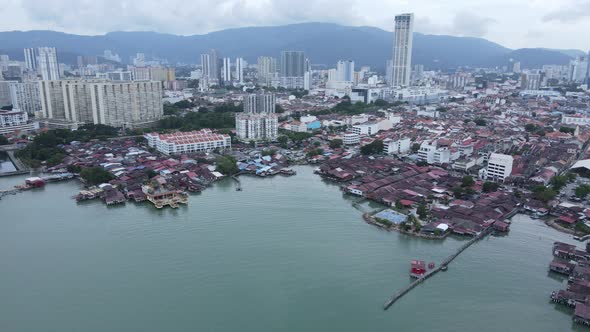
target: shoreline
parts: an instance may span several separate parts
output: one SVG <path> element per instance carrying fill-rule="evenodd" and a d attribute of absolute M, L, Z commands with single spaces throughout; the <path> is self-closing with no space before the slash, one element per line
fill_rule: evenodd
<path fill-rule="evenodd" d="M 545 225 L 546 225 L 554 229 L 563 233 L 572 235 L 576 235 L 576 233 L 574 230 L 567 228 L 564 227 L 556 223 L 550 218 L 543 221 Z"/>
<path fill-rule="evenodd" d="M 364 221 L 368 224 L 375 226 L 389 232 L 394 231 L 398 232 L 398 233 L 418 238 L 426 239 L 431 240 L 444 240 L 452 232 L 447 232 L 440 236 L 417 233 L 403 230 L 398 227 L 394 226 L 389 226 L 389 227 L 378 222 L 368 213 L 363 213 L 362 217 Z"/>

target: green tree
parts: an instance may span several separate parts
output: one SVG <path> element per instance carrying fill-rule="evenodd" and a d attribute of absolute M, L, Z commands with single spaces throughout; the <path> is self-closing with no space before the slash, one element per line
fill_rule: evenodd
<path fill-rule="evenodd" d="M 580 185 L 575 188 L 575 193 L 576 197 L 581 198 L 581 199 L 586 198 L 587 195 L 590 194 L 590 185 L 584 184 Z"/>
<path fill-rule="evenodd" d="M 538 128 L 539 127 L 534 124 L 530 123 L 529 123 L 524 126 L 524 127 L 527 132 L 533 132 L 537 130 Z"/>
<path fill-rule="evenodd" d="M 383 149 L 384 145 L 382 140 L 375 139 L 372 143 L 370 143 L 363 146 L 362 146 L 360 150 L 363 155 L 370 155 L 379 154 L 383 153 Z"/>
<path fill-rule="evenodd" d="M 158 173 L 154 170 L 150 168 L 147 168 L 145 172 L 146 176 L 150 179 L 158 175 Z"/>
<path fill-rule="evenodd" d="M 460 186 L 456 186 L 451 189 L 453 193 L 454 197 L 459 198 L 461 198 L 463 196 L 464 192 L 463 188 Z"/>
<path fill-rule="evenodd" d="M 285 110 L 281 105 L 277 104 L 276 103 L 275 109 L 275 113 L 280 114 L 284 113 L 285 111 Z"/>
<path fill-rule="evenodd" d="M 221 173 L 225 175 L 233 175 L 239 172 L 239 168 L 238 168 L 236 159 L 234 157 L 230 156 L 223 156 L 217 159 L 217 163 L 216 170 Z"/>
<path fill-rule="evenodd" d="M 568 179 L 569 182 L 572 182 L 576 180 L 577 176 L 577 174 L 573 172 L 568 172 L 566 175 Z"/>
<path fill-rule="evenodd" d="M 487 123 L 486 120 L 485 120 L 481 118 L 478 118 L 474 120 L 475 124 L 478 126 L 486 126 Z"/>
<path fill-rule="evenodd" d="M 550 183 L 553 189 L 553 190 L 558 191 L 566 185 L 568 181 L 568 177 L 566 176 L 555 176 L 550 180 L 549 184 Z"/>
<path fill-rule="evenodd" d="M 486 181 L 483 185 L 483 192 L 487 193 L 496 191 L 499 187 L 498 183 Z"/>
<path fill-rule="evenodd" d="M 416 212 L 420 219 L 425 220 L 428 216 L 428 211 L 425 203 L 423 202 L 421 202 L 418 206 Z"/>
<path fill-rule="evenodd" d="M 287 137 L 288 136 L 282 135 L 277 138 L 277 140 L 278 142 L 282 148 L 286 148 L 289 138 Z"/>
<path fill-rule="evenodd" d="M 418 151 L 420 149 L 421 145 L 418 143 L 413 143 L 411 147 L 411 149 L 414 153 Z"/>
<path fill-rule="evenodd" d="M 341 139 L 334 139 L 330 141 L 329 146 L 330 148 L 335 149 L 342 147 L 343 144 L 343 140 Z"/>
<path fill-rule="evenodd" d="M 312 157 L 323 154 L 324 153 L 323 149 L 319 148 L 314 148 L 316 149 L 309 150 L 307 154 L 308 157 Z"/>
<path fill-rule="evenodd" d="M 1 135 L 0 136 L 0 145 L 8 145 L 9 143 L 8 139 L 5 136 Z"/>
<path fill-rule="evenodd" d="M 89 185 L 95 185 L 108 182 L 115 178 L 112 174 L 103 168 L 101 167 L 88 167 L 90 168 L 85 168 L 81 170 L 80 175 Z"/>
<path fill-rule="evenodd" d="M 172 104 L 176 107 L 182 109 L 189 109 L 194 107 L 195 105 L 191 102 L 187 100 L 182 100 Z"/>
<path fill-rule="evenodd" d="M 537 185 L 539 186 L 536 186 L 532 189 L 533 193 L 533 197 L 543 202 L 548 202 L 555 198 L 557 194 L 555 191 L 550 188 L 546 187 L 542 185 Z"/>
<path fill-rule="evenodd" d="M 402 204 L 400 199 L 397 199 L 395 202 L 395 206 L 396 210 L 401 210 L 399 211 L 403 210 L 404 207 L 403 204 Z"/>
<path fill-rule="evenodd" d="M 565 133 L 572 133 L 572 135 L 575 131 L 575 128 L 568 127 L 562 126 L 561 126 L 559 130 L 560 132 Z"/>
<path fill-rule="evenodd" d="M 71 173 L 76 173 L 76 174 L 81 172 L 82 168 L 80 166 L 72 164 L 71 164 L 66 167 L 66 170 Z"/>
<path fill-rule="evenodd" d="M 390 104 L 386 101 L 382 99 L 378 99 L 373 102 L 373 103 L 375 106 L 382 107 L 388 107 L 389 105 Z"/>
<path fill-rule="evenodd" d="M 472 176 L 466 175 L 467 176 L 463 176 L 461 186 L 467 188 L 472 187 L 475 182 Z"/>
<path fill-rule="evenodd" d="M 263 155 L 261 156 L 273 156 L 276 152 L 276 150 L 274 149 L 264 149 L 261 154 Z"/>

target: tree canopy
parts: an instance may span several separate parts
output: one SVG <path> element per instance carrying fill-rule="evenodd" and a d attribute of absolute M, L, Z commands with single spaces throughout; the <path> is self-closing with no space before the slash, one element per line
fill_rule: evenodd
<path fill-rule="evenodd" d="M 383 146 L 383 141 L 377 139 L 372 142 L 361 147 L 360 152 L 361 150 L 361 154 L 366 155 L 370 155 L 379 154 L 383 153 L 383 149 L 384 145 Z"/>
<path fill-rule="evenodd" d="M 239 169 L 235 158 L 231 156 L 223 156 L 217 159 L 217 163 L 216 170 L 221 173 L 225 175 L 233 175 L 239 172 Z"/>
<path fill-rule="evenodd" d="M 108 182 L 115 178 L 112 174 L 106 170 L 100 167 L 90 167 L 88 168 L 83 168 L 80 172 L 80 176 L 90 185 L 95 185 Z"/>

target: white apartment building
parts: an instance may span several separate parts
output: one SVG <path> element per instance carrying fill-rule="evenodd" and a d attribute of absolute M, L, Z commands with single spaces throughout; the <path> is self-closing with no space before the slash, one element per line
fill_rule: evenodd
<path fill-rule="evenodd" d="M 108 72 L 104 74 L 103 74 L 106 79 L 113 81 L 129 81 L 133 80 L 133 75 L 131 71 L 116 71 L 112 72 Z"/>
<path fill-rule="evenodd" d="M 150 68 L 148 67 L 134 67 L 131 69 L 133 81 L 134 80 L 150 80 L 151 75 Z"/>
<path fill-rule="evenodd" d="M 0 126 L 5 127 L 9 126 L 13 126 L 25 124 L 28 122 L 28 113 L 15 109 L 12 110 L 0 110 Z"/>
<path fill-rule="evenodd" d="M 30 71 L 35 71 L 37 70 L 37 66 L 38 50 L 34 48 L 25 48 L 24 50 L 25 64 L 26 69 Z"/>
<path fill-rule="evenodd" d="M 337 62 L 336 72 L 335 75 L 336 76 L 334 80 L 348 82 L 353 82 L 354 80 L 354 61 L 350 60 L 341 60 Z"/>
<path fill-rule="evenodd" d="M 286 129 L 293 132 L 307 132 L 307 124 L 303 122 L 299 121 L 292 121 L 292 122 L 287 124 L 285 129 Z"/>
<path fill-rule="evenodd" d="M 275 140 L 278 135 L 278 115 L 270 113 L 272 114 L 241 113 L 236 113 L 236 130 L 238 138 L 248 141 L 251 140 L 262 140 L 266 139 L 271 140 Z"/>
<path fill-rule="evenodd" d="M 0 135 L 10 134 L 19 131 L 27 131 L 36 130 L 40 128 L 38 122 L 29 122 L 28 113 L 17 109 L 12 110 L 0 110 Z"/>
<path fill-rule="evenodd" d="M 355 125 L 352 128 L 352 132 L 360 136 L 370 136 L 376 134 L 379 130 L 379 123 L 375 121 L 369 121 L 364 123 Z"/>
<path fill-rule="evenodd" d="M 35 114 L 41 110 L 41 103 L 39 90 L 39 86 L 38 82 L 32 81 L 20 83 L 18 82 L 9 82 L 11 100 L 14 108 L 25 112 L 29 114 Z"/>
<path fill-rule="evenodd" d="M 451 155 L 450 150 L 446 147 L 437 147 L 436 143 L 432 144 L 428 142 L 423 142 L 418 152 L 418 159 L 425 162 L 429 164 L 440 164 L 449 163 Z"/>
<path fill-rule="evenodd" d="M 578 114 L 574 115 L 563 115 L 562 118 L 561 122 L 565 124 L 580 125 L 590 125 L 590 117 L 585 116 Z"/>
<path fill-rule="evenodd" d="M 257 77 L 259 85 L 267 86 L 271 86 L 273 79 L 277 74 L 278 69 L 277 68 L 277 62 L 276 58 L 264 56 L 260 56 L 262 57 L 258 57 L 257 66 Z"/>
<path fill-rule="evenodd" d="M 189 153 L 213 150 L 217 148 L 223 149 L 227 148 L 231 148 L 231 137 L 228 135 L 217 134 L 208 129 L 204 129 L 200 131 L 182 132 L 167 134 L 150 133 L 143 136 L 147 139 L 149 147 L 155 147 L 158 151 L 167 155 L 182 153 Z"/>
<path fill-rule="evenodd" d="M 268 114 L 275 113 L 276 107 L 276 96 L 273 94 L 250 94 L 245 96 L 243 100 L 244 113 L 259 113 Z"/>
<path fill-rule="evenodd" d="M 527 73 L 521 75 L 521 89 L 526 90 L 538 90 L 541 86 L 541 74 L 535 73 Z"/>
<path fill-rule="evenodd" d="M 388 154 L 401 155 L 408 153 L 410 150 L 411 142 L 410 138 L 400 138 L 396 139 L 386 139 L 384 142 L 384 152 Z"/>
<path fill-rule="evenodd" d="M 243 83 L 244 81 L 244 70 L 246 66 L 246 61 L 242 58 L 236 58 L 235 73 L 235 80 L 240 83 Z"/>
<path fill-rule="evenodd" d="M 276 98 L 274 94 L 250 94 L 245 97 L 243 101 L 244 109 L 244 113 L 236 113 L 236 130 L 238 138 L 245 140 L 261 140 L 265 139 L 274 140 L 278 135 L 278 117 L 275 113 L 276 103 Z"/>
<path fill-rule="evenodd" d="M 56 48 L 52 47 L 38 47 L 37 63 L 38 69 L 41 75 L 43 80 L 58 80 L 60 77 L 60 72 L 59 68 Z"/>
<path fill-rule="evenodd" d="M 231 71 L 231 59 L 227 57 L 223 59 L 222 74 L 222 78 L 224 82 L 228 83 L 231 82 L 232 78 Z"/>
<path fill-rule="evenodd" d="M 41 117 L 46 119 L 74 123 L 86 123 L 103 124 L 118 127 L 141 127 L 148 126 L 159 120 L 163 115 L 162 92 L 161 82 L 151 81 L 118 82 L 95 80 L 58 80 L 56 81 L 40 81 Z"/>
<path fill-rule="evenodd" d="M 346 145 L 355 145 L 360 143 L 360 137 L 358 134 L 352 133 L 347 133 L 343 135 L 343 144 Z"/>
<path fill-rule="evenodd" d="M 492 153 L 489 158 L 487 167 L 481 170 L 480 171 L 480 177 L 483 179 L 497 181 L 503 181 L 511 175 L 513 164 L 513 157 L 509 155 L 494 153 Z"/>

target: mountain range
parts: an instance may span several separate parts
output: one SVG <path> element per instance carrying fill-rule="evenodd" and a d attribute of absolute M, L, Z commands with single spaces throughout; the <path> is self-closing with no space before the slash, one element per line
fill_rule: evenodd
<path fill-rule="evenodd" d="M 78 35 L 52 31 L 14 31 L 0 32 L 0 54 L 7 54 L 14 59 L 23 59 L 23 48 L 29 47 L 52 46 L 57 48 L 60 61 L 71 64 L 75 63 L 77 55 L 101 55 L 107 48 L 119 54 L 125 63 L 136 53 L 145 53 L 147 58 L 154 57 L 167 60 L 171 63 L 200 63 L 199 54 L 204 53 L 213 48 L 219 49 L 223 56 L 233 57 L 241 56 L 251 63 L 255 63 L 258 56 L 265 55 L 278 57 L 281 50 L 303 50 L 315 65 L 324 65 L 328 68 L 333 67 L 339 59 L 353 59 L 358 66 L 367 65 L 382 71 L 385 67 L 386 59 L 391 58 L 393 43 L 393 33 L 375 27 L 356 27 L 325 23 L 304 23 L 290 25 L 267 27 L 252 27 L 229 29 L 201 35 L 184 36 L 151 32 L 115 32 L 94 36 Z M 537 68 L 544 64 L 566 64 L 576 55 L 585 54 L 578 50 L 556 50 L 539 48 L 519 49 L 513 50 L 482 38 L 414 33 L 413 54 L 412 64 L 422 64 L 427 69 L 453 69 L 461 66 L 480 67 L 510 66 L 515 61 L 521 61 L 521 68 Z"/>

